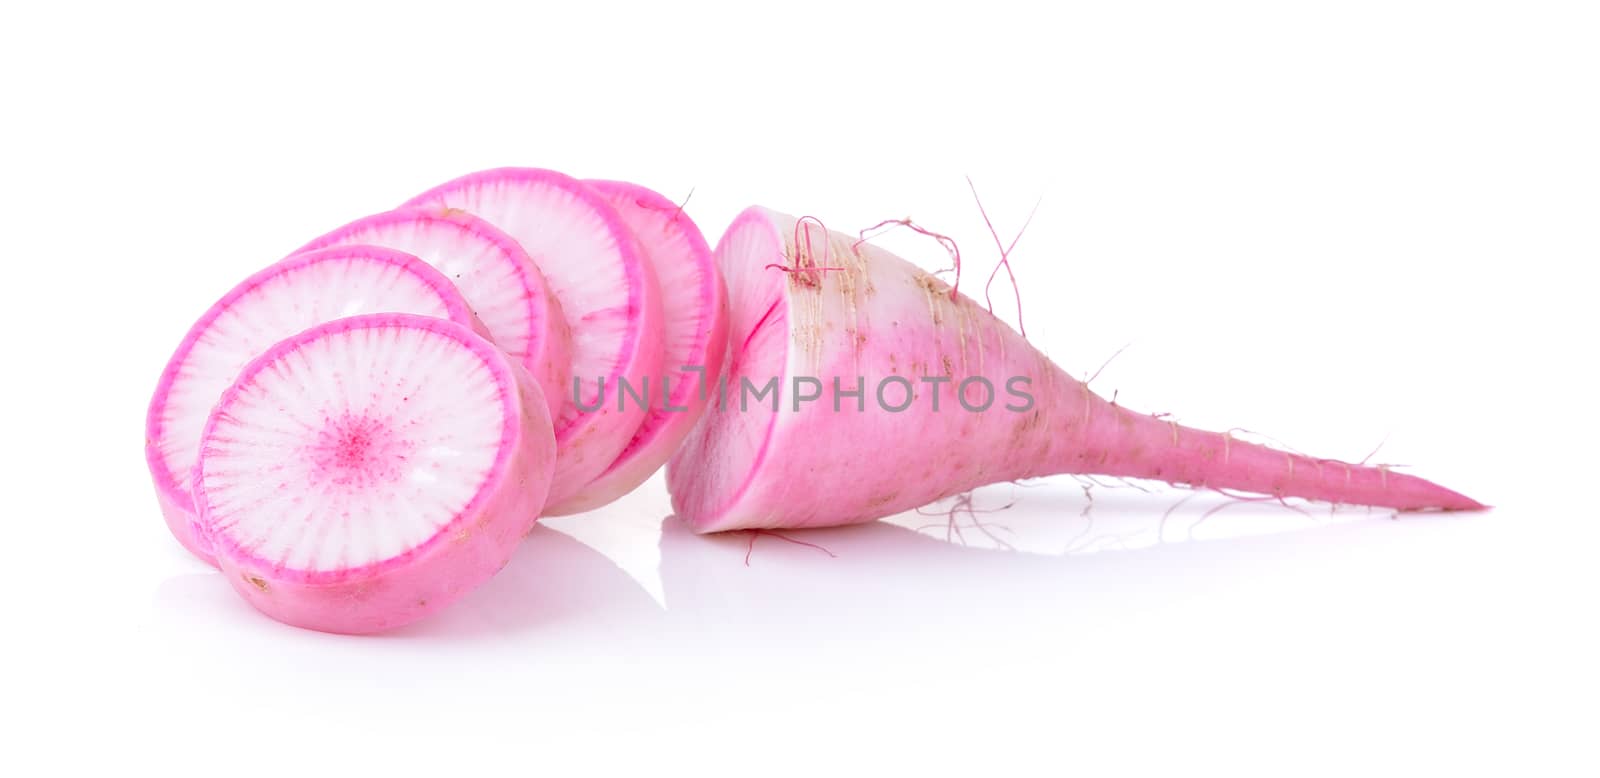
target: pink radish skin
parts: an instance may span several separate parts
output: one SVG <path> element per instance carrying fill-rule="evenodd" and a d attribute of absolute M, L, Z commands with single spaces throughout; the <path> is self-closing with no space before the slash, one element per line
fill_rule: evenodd
<path fill-rule="evenodd" d="M 653 190 L 626 182 L 591 180 L 585 182 L 599 192 L 621 217 L 639 241 L 663 291 L 664 335 L 663 376 L 651 379 L 651 406 L 629 444 L 605 472 L 574 496 L 545 510 L 548 515 L 562 515 L 595 509 L 613 501 L 640 485 L 666 462 L 704 412 L 709 388 L 720 373 L 726 348 L 727 316 L 726 293 L 705 238 L 679 206 Z"/>
<path fill-rule="evenodd" d="M 663 321 L 661 291 L 654 273 L 637 242 L 619 216 L 593 188 L 558 172 L 531 168 L 501 168 L 469 174 L 431 189 L 404 204 L 408 207 L 447 207 L 465 210 L 495 225 L 516 240 L 539 267 L 561 305 L 572 331 L 572 380 L 579 385 L 583 410 L 573 400 L 572 386 L 562 388 L 562 410 L 555 423 L 559 456 L 555 480 L 549 498 L 551 506 L 565 502 L 607 469 L 629 442 L 645 416 L 645 409 L 635 402 L 618 403 L 618 379 L 636 388 L 661 372 L 663 353 Z M 596 407 L 604 381 L 604 402 Z"/>
<path fill-rule="evenodd" d="M 402 314 L 374 314 L 322 324 L 274 345 L 244 369 L 207 419 L 195 473 L 199 517 L 227 580 L 254 608 L 286 624 L 327 632 L 370 633 L 400 627 L 441 609 L 485 581 L 506 564 L 544 502 L 554 473 L 555 441 L 543 393 L 522 368 L 473 331 L 444 319 Z"/>
<path fill-rule="evenodd" d="M 200 436 L 206 417 L 221 394 L 250 360 L 278 341 L 314 325 L 357 313 L 402 312 L 445 318 L 487 334 L 459 293 L 443 275 L 416 257 L 393 249 L 368 246 L 345 246 L 314 251 L 288 258 L 253 275 L 221 297 L 191 328 L 164 369 L 148 409 L 146 427 L 146 458 L 155 484 L 161 510 L 171 532 L 183 546 L 207 563 L 216 564 L 209 547 L 194 529 L 196 514 L 190 487 Z"/>
<path fill-rule="evenodd" d="M 552 417 L 560 413 L 562 393 L 568 385 L 571 366 L 571 335 L 567 321 L 541 272 L 517 242 L 490 224 L 463 211 L 437 208 L 412 208 L 381 213 L 352 222 L 305 245 L 297 253 L 338 245 L 362 244 L 389 247 L 415 255 L 449 278 L 490 333 L 496 345 L 528 371 L 545 393 Z"/>
<path fill-rule="evenodd" d="M 1065 473 L 1119 476 L 1268 495 L 1413 510 L 1472 510 L 1484 505 L 1420 478 L 1378 468 L 1294 455 L 1178 424 L 1111 404 L 1061 370 L 1006 324 L 941 280 L 883 249 L 809 223 L 798 234 L 794 217 L 754 207 L 743 213 L 720 241 L 716 254 L 730 298 L 729 400 L 725 409 L 711 408 L 668 466 L 668 483 L 675 511 L 698 531 L 840 525 L 878 519 L 989 483 Z M 885 411 L 874 395 L 881 379 L 901 375 L 915 386 L 914 403 L 902 413 Z M 984 376 L 994 388 L 995 400 L 987 411 L 971 413 L 959 404 L 955 385 L 970 376 Z M 738 390 L 745 375 L 759 388 L 770 376 L 782 376 L 780 411 L 755 402 L 741 413 Z M 822 397 L 793 412 L 792 376 L 814 376 L 823 382 Z M 1034 405 L 1021 413 L 1003 407 L 1025 405 L 1005 389 L 1011 376 L 1027 377 Z M 834 412 L 834 377 L 849 392 L 864 377 L 866 410 L 858 411 L 854 398 L 840 397 L 842 412 Z M 939 386 L 940 411 L 932 411 L 932 385 L 920 381 L 925 376 L 952 378 Z M 904 387 L 891 383 L 885 392 L 888 405 L 901 404 Z M 982 390 L 974 383 L 967 396 L 970 405 L 983 406 Z"/>

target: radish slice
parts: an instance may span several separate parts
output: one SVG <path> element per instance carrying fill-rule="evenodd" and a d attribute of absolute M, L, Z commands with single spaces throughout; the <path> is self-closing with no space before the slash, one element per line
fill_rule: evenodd
<path fill-rule="evenodd" d="M 555 426 L 558 454 L 556 480 L 550 495 L 550 505 L 561 504 L 602 473 L 627 445 L 646 414 L 641 404 L 620 397 L 619 380 L 636 390 L 660 372 L 663 354 L 661 292 L 652 268 L 621 218 L 594 189 L 559 172 L 529 168 L 503 168 L 468 174 L 415 197 L 405 205 L 461 208 L 490 222 L 517 240 L 545 275 L 572 328 L 572 391 L 563 391 L 563 407 Z"/>
<path fill-rule="evenodd" d="M 703 235 L 678 205 L 652 190 L 626 182 L 590 180 L 585 182 L 598 191 L 617 212 L 641 244 L 663 290 L 673 290 L 663 296 L 664 332 L 663 383 L 652 386 L 652 405 L 631 441 L 607 470 L 575 496 L 545 510 L 548 515 L 561 515 L 594 509 L 611 502 L 640 485 L 667 461 L 703 413 L 722 367 L 727 337 L 727 301 L 724 286 Z"/>
<path fill-rule="evenodd" d="M 256 273 L 226 294 L 192 326 L 163 372 L 147 413 L 146 456 L 165 520 L 174 536 L 195 555 L 215 565 L 210 549 L 194 530 L 195 510 L 190 487 L 200 436 L 207 414 L 243 366 L 274 343 L 322 322 L 356 314 L 378 312 L 406 312 L 449 319 L 482 330 L 459 293 L 441 273 L 413 256 L 391 249 L 368 246 L 349 246 L 319 250 L 291 257 Z"/>
<path fill-rule="evenodd" d="M 414 208 L 381 213 L 352 222 L 305 245 L 300 252 L 338 245 L 361 244 L 389 247 L 415 255 L 449 278 L 487 329 L 496 345 L 515 361 L 519 361 L 545 392 L 551 416 L 558 415 L 571 370 L 571 334 L 564 316 L 543 275 L 517 242 L 490 224 L 458 209 Z"/>
<path fill-rule="evenodd" d="M 258 610 L 287 624 L 330 632 L 367 633 L 398 627 L 438 610 L 491 577 L 504 566 L 542 507 L 554 472 L 555 443 L 543 393 L 527 374 L 488 341 L 461 325 L 441 319 L 405 314 L 377 314 L 330 321 L 276 344 L 245 368 L 206 420 L 194 475 L 200 523 L 230 584 Z"/>
<path fill-rule="evenodd" d="M 667 481 L 675 513 L 700 532 L 739 528 L 728 520 L 759 478 L 776 438 L 780 436 L 779 414 L 760 401 L 751 402 L 743 391 L 745 381 L 758 388 L 775 375 L 780 378 L 789 374 L 790 309 L 786 302 L 787 274 L 765 267 L 766 261 L 783 262 L 796 253 L 788 250 L 780 227 L 768 212 L 752 207 L 736 218 L 719 241 L 714 253 L 728 292 L 730 353 L 726 363 L 725 383 L 717 386 L 716 403 L 673 455 L 667 466 Z M 805 490 L 796 480 L 795 489 Z"/>

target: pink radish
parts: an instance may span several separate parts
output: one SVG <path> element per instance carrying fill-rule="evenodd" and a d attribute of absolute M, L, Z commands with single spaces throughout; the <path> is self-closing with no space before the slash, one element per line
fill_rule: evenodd
<path fill-rule="evenodd" d="M 839 525 L 881 518 L 989 483 L 1063 473 L 1095 474 L 1160 480 L 1189 486 L 1413 510 L 1483 508 L 1477 501 L 1416 477 L 1387 470 L 1291 454 L 1185 426 L 1108 403 L 1052 363 L 1016 332 L 943 281 L 882 249 L 776 212 L 754 207 L 738 217 L 715 251 L 731 300 L 727 402 L 710 409 L 669 465 L 668 482 L 676 512 L 699 531 Z M 782 395 L 780 411 L 742 391 L 745 380 L 758 390 L 775 377 Z"/>
<path fill-rule="evenodd" d="M 518 242 L 544 274 L 572 329 L 572 379 L 578 391 L 564 387 L 562 410 L 554 425 L 559 453 L 555 480 L 549 499 L 553 506 L 571 498 L 609 466 L 627 445 L 646 413 L 642 404 L 629 401 L 618 391 L 621 380 L 636 390 L 660 372 L 663 357 L 661 289 L 638 244 L 618 215 L 594 189 L 561 173 L 534 168 L 503 168 L 468 174 L 412 198 L 406 205 L 463 209 L 497 226 Z"/>
<path fill-rule="evenodd" d="M 605 472 L 571 498 L 547 508 L 546 514 L 559 515 L 595 509 L 636 488 L 665 463 L 704 412 L 709 388 L 720 373 L 726 346 L 726 293 L 703 235 L 679 206 L 654 191 L 630 183 L 592 180 L 586 182 L 603 196 L 625 222 L 641 244 L 664 293 L 664 356 L 661 376 L 652 379 L 650 408 L 631 441 Z"/>
<path fill-rule="evenodd" d="M 499 348 L 524 367 L 545 392 L 552 417 L 559 413 L 571 370 L 571 336 L 567 321 L 543 276 L 518 243 L 492 225 L 463 211 L 433 208 L 413 208 L 378 214 L 352 222 L 305 245 L 297 253 L 335 245 L 366 244 L 397 249 L 414 255 L 438 269 L 456 286 Z"/>
<path fill-rule="evenodd" d="M 164 517 L 173 535 L 196 556 L 214 564 L 211 551 L 193 529 L 196 514 L 190 487 L 200 436 L 207 415 L 241 368 L 275 342 L 320 323 L 359 313 L 402 312 L 446 318 L 484 332 L 459 293 L 442 274 L 415 257 L 392 249 L 367 246 L 346 246 L 319 250 L 291 257 L 251 276 L 216 302 L 188 332 L 163 372 L 147 412 L 146 455 Z"/>
<path fill-rule="evenodd" d="M 367 633 L 398 627 L 438 610 L 482 583 L 504 566 L 542 507 L 554 472 L 555 440 L 541 388 L 491 343 L 450 320 L 404 314 L 371 314 L 325 323 L 275 344 L 245 368 L 208 417 L 201 439 L 194 481 L 200 523 L 230 584 L 261 612 L 291 625 L 332 632 Z"/>

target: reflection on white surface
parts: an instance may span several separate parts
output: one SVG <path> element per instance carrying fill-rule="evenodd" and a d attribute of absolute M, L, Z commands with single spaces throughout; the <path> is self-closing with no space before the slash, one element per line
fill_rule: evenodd
<path fill-rule="evenodd" d="M 726 652 L 733 643 L 764 652 L 800 652 L 819 644 L 883 639 L 897 632 L 972 642 L 1008 632 L 1048 642 L 1072 630 L 1074 619 L 1166 609 L 1246 573 L 1276 582 L 1247 596 L 1267 599 L 1292 589 L 1296 569 L 1329 563 L 1351 545 L 1417 542 L 1420 533 L 1483 521 L 1472 516 L 1409 516 L 1397 522 L 1389 512 L 1240 500 L 1161 488 L 1104 484 L 1086 491 L 1071 479 L 991 486 L 974 494 L 860 526 L 772 533 L 736 532 L 697 536 L 671 516 L 650 515 L 667 501 L 658 479 L 603 513 L 544 521 L 497 577 L 438 616 L 382 639 L 438 642 L 523 641 L 534 651 L 568 639 L 605 645 L 614 639 L 668 653 Z M 158 608 L 176 613 L 202 607 L 237 612 L 244 608 L 221 593 L 198 597 L 185 582 L 179 591 L 158 593 Z M 181 578 L 198 588 L 208 575 Z M 269 623 L 256 629 L 285 630 Z"/>
<path fill-rule="evenodd" d="M 1403 517 L 1308 508 L 1309 517 L 1280 505 L 1096 487 L 1092 506 L 1072 480 L 982 489 L 971 502 L 984 530 L 958 511 L 964 544 L 937 507 L 862 526 L 767 535 L 695 536 L 661 510 L 668 503 L 658 480 L 599 513 L 559 518 L 535 530 L 500 575 L 438 616 L 388 635 L 356 639 L 284 627 L 250 610 L 221 579 L 158 536 L 135 560 L 166 554 L 175 572 L 137 588 L 134 569 L 75 579 L 101 606 L 94 619 L 56 610 L 51 641 L 16 666 L 74 668 L 44 678 L 52 693 L 34 712 L 39 721 L 105 731 L 121 753 L 167 754 L 165 742 L 135 726 L 155 698 L 195 753 L 224 759 L 246 725 L 252 736 L 340 753 L 438 737 L 439 716 L 456 723 L 457 740 L 435 751 L 471 761 L 474 743 L 538 743 L 541 759 L 586 761 L 602 755 L 641 767 L 665 753 L 695 753 L 732 770 L 794 747 L 820 765 L 841 753 L 899 759 L 910 752 L 970 766 L 1036 765 L 1069 749 L 1075 763 L 1102 766 L 1130 761 L 1178 771 L 1199 753 L 1232 758 L 1241 731 L 1251 732 L 1253 755 L 1275 763 L 1388 737 L 1390 750 L 1458 763 L 1507 742 L 1561 742 L 1578 736 L 1579 716 L 1529 716 L 1594 687 L 1583 584 L 1585 548 L 1575 523 L 1550 521 L 1561 509 L 1510 508 L 1479 515 Z M 1511 740 L 1479 737 L 1463 752 L 1462 732 L 1510 733 Z"/>
<path fill-rule="evenodd" d="M 1097 600 L 1114 602 L 1242 553 L 1273 565 L 1314 553 L 1333 553 L 1344 538 L 1358 538 L 1391 524 L 1392 513 L 1246 500 L 1146 486 L 1102 483 L 1088 488 L 1069 479 L 998 485 L 878 522 L 849 527 L 769 533 L 736 532 L 696 536 L 674 518 L 648 515 L 667 500 L 658 479 L 607 510 L 605 519 L 591 515 L 547 520 L 531 534 L 508 566 L 486 585 L 435 617 L 395 633 L 399 638 L 449 641 L 526 634 L 536 645 L 549 632 L 625 631 L 631 639 L 698 642 L 711 633 L 781 636 L 792 626 L 829 623 L 837 638 L 860 626 L 877 635 L 896 624 L 909 629 L 951 622 L 962 607 L 973 621 L 1014 620 L 1021 631 L 1039 627 L 1032 618 L 1058 619 L 1072 608 L 1095 608 Z M 212 574 L 172 578 L 157 591 L 157 607 L 174 615 L 200 609 L 243 610 Z M 1472 522 L 1472 517 L 1412 516 L 1407 523 Z"/>
<path fill-rule="evenodd" d="M 1314 504 L 1296 500 L 1282 502 L 1267 498 L 1232 497 L 1215 492 L 1182 490 L 1165 485 L 1119 479 L 1058 478 L 991 486 L 884 520 L 955 545 L 1056 556 L 1078 556 L 1109 551 L 1133 551 L 1171 544 L 1295 531 L 1376 516 L 1393 516 L 1391 511 Z"/>

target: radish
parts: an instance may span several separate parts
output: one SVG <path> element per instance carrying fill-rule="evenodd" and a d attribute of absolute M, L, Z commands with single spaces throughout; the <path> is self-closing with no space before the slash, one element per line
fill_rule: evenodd
<path fill-rule="evenodd" d="M 362 244 L 384 246 L 413 254 L 442 272 L 455 285 L 495 342 L 509 357 L 520 363 L 545 392 L 551 416 L 558 414 L 571 367 L 571 336 L 567 321 L 542 274 L 518 243 L 494 226 L 461 210 L 413 208 L 378 214 L 352 222 L 305 245 L 297 253 L 335 245 Z"/>
<path fill-rule="evenodd" d="M 668 465 L 668 483 L 675 511 L 698 531 L 838 525 L 873 520 L 994 482 L 1068 473 L 1152 479 L 1196 487 L 1414 510 L 1484 508 L 1470 498 L 1413 476 L 1389 470 L 1291 454 L 1135 412 L 1098 397 L 982 307 L 935 276 L 876 246 L 767 209 L 745 210 L 722 238 L 715 253 L 730 299 L 730 344 L 725 401 L 719 398 Z M 771 381 L 782 396 L 760 394 Z"/>
<path fill-rule="evenodd" d="M 379 312 L 406 312 L 449 319 L 483 332 L 461 295 L 441 273 L 413 256 L 396 250 L 369 246 L 348 246 L 324 249 L 293 256 L 252 275 L 221 298 L 190 329 L 163 372 L 148 409 L 146 428 L 146 457 L 156 488 L 163 515 L 173 535 L 196 556 L 215 565 L 211 552 L 193 526 L 196 516 L 190 487 L 200 436 L 207 415 L 241 368 L 275 342 L 317 324 L 353 314 Z"/>
<path fill-rule="evenodd" d="M 453 321 L 407 314 L 370 314 L 325 323 L 275 344 L 247 366 L 222 396 L 203 428 L 194 478 L 200 525 L 229 583 L 257 610 L 291 625 L 332 632 L 367 633 L 398 627 L 436 611 L 482 583 L 504 566 L 539 514 L 554 473 L 555 441 L 545 399 L 538 385 L 491 343 Z"/>
<path fill-rule="evenodd" d="M 653 380 L 650 408 L 630 442 L 608 469 L 576 495 L 545 510 L 550 515 L 575 513 L 603 506 L 637 487 L 665 463 L 704 412 L 709 386 L 720 373 L 726 346 L 726 293 L 703 235 L 680 207 L 654 191 L 630 183 L 592 180 L 586 182 L 607 200 L 639 240 L 663 290 L 673 291 L 663 295 L 664 353 L 661 376 Z"/>
<path fill-rule="evenodd" d="M 572 389 L 562 389 L 562 409 L 555 424 L 558 453 L 556 477 L 549 498 L 551 506 L 567 501 L 606 469 L 626 447 L 645 416 L 644 404 L 626 401 L 621 383 L 636 391 L 660 372 L 663 355 L 662 299 L 657 280 L 638 243 L 612 207 L 593 188 L 558 172 L 531 168 L 502 168 L 471 173 L 429 190 L 404 205 L 459 208 L 490 222 L 515 239 L 543 272 L 572 329 Z"/>

